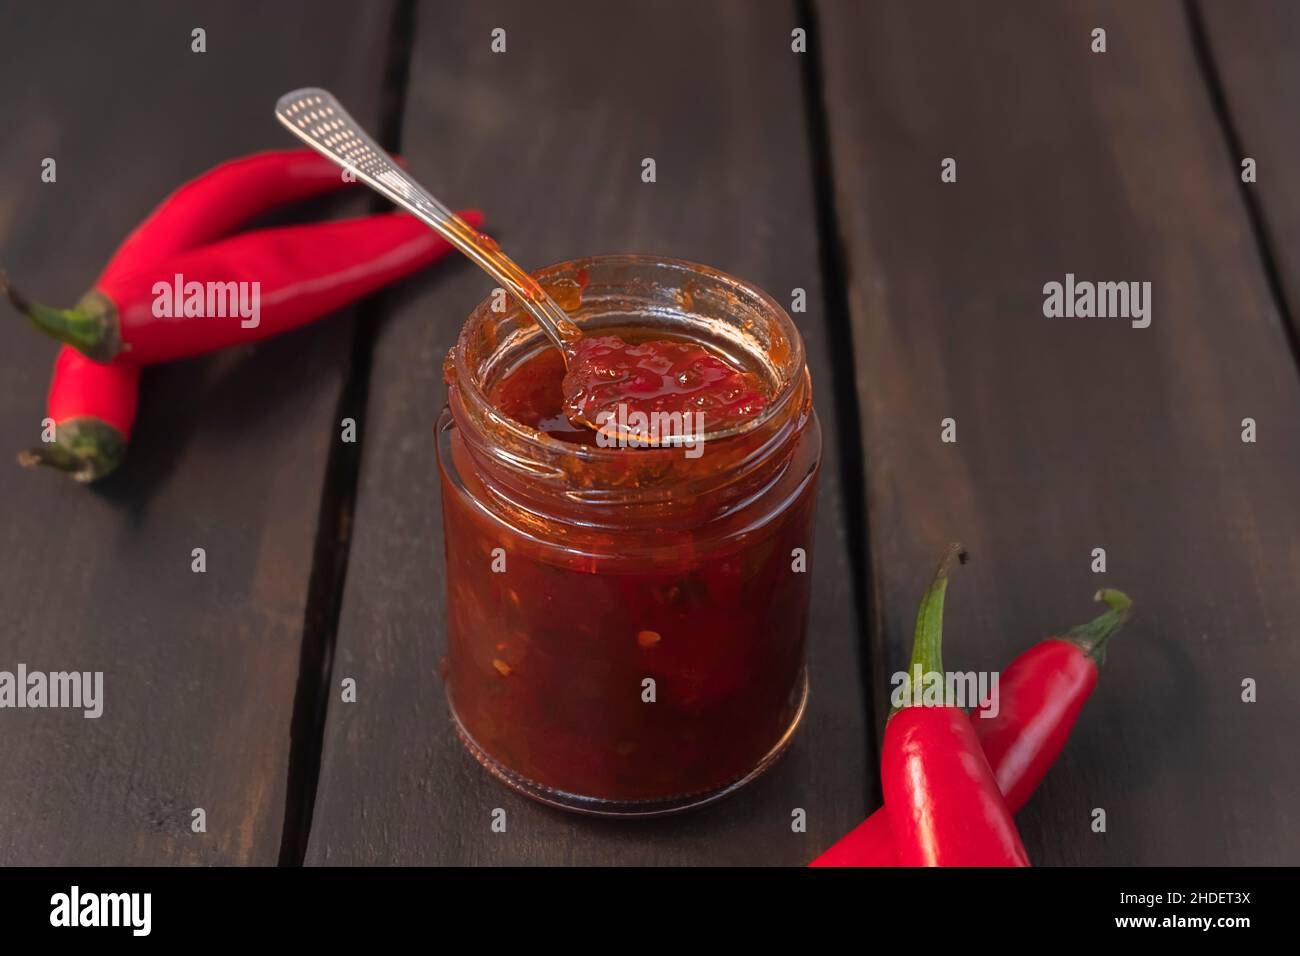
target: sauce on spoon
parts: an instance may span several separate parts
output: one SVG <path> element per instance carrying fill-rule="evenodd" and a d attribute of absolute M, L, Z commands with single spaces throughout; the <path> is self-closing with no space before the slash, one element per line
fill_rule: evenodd
<path fill-rule="evenodd" d="M 762 412 L 769 402 L 768 389 L 757 374 L 736 369 L 730 362 L 691 339 L 649 338 L 646 330 L 618 329 L 581 337 L 570 350 L 567 371 L 562 355 L 555 349 L 540 350 L 500 378 L 491 390 L 491 403 L 512 418 L 562 440 L 589 445 L 598 444 L 594 428 L 609 427 L 635 413 L 647 415 L 700 414 L 704 434 L 730 429 Z"/>

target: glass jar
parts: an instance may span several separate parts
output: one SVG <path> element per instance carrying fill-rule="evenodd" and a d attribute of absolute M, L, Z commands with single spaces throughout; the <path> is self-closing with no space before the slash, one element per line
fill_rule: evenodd
<path fill-rule="evenodd" d="M 628 328 L 695 341 L 766 381 L 771 401 L 760 414 L 724 432 L 706 435 L 695 453 L 681 447 L 611 448 L 565 441 L 506 416 L 491 400 L 495 386 L 552 347 L 533 321 L 510 300 L 490 297 L 473 310 L 445 364 L 449 401 L 437 424 L 450 640 L 444 671 L 453 720 L 468 750 L 500 780 L 535 799 L 572 810 L 611 815 L 654 815 L 710 802 L 753 779 L 781 755 L 801 717 L 808 689 L 804 661 L 816 481 L 822 444 L 801 339 L 788 314 L 764 292 L 704 265 L 644 256 L 605 256 L 557 264 L 534 274 L 585 333 Z"/>

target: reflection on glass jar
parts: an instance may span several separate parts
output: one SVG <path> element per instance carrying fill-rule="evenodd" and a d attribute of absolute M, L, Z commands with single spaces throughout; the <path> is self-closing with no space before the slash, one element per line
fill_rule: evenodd
<path fill-rule="evenodd" d="M 752 779 L 778 757 L 798 723 L 807 693 L 804 660 L 815 488 L 822 446 L 801 341 L 788 315 L 764 293 L 707 267 L 673 260 L 618 256 L 563 263 L 536 274 L 588 335 L 607 332 L 688 340 L 761 379 L 771 400 L 753 419 L 705 435 L 702 448 L 606 448 L 566 423 L 560 410 L 561 357 L 515 305 L 494 313 L 490 297 L 472 313 L 444 367 L 450 396 L 437 428 L 443 507 L 449 623 L 446 681 L 454 719 L 466 746 L 493 774 L 532 797 L 570 809 L 609 814 L 658 814 L 707 802 Z"/>

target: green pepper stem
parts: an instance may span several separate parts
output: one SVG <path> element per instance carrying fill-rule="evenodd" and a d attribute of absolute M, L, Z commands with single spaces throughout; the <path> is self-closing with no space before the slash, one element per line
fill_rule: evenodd
<path fill-rule="evenodd" d="M 112 302 L 101 293 L 94 291 L 86 294 L 72 309 L 55 308 L 31 301 L 8 281 L 8 277 L 0 270 L 0 287 L 14 308 L 28 319 L 37 329 L 70 346 L 97 361 L 110 361 L 120 348 L 115 309 Z"/>
<path fill-rule="evenodd" d="M 1107 641 L 1132 617 L 1132 602 L 1124 592 L 1113 589 L 1101 589 L 1094 596 L 1094 600 L 1106 603 L 1109 609 L 1090 622 L 1073 628 L 1065 638 L 1075 644 L 1100 667 L 1104 663 Z"/>
<path fill-rule="evenodd" d="M 919 669 L 922 675 L 931 672 L 942 673 L 942 628 L 945 597 L 948 581 L 948 574 L 955 562 L 965 563 L 967 556 L 960 544 L 954 543 L 947 548 L 936 569 L 931 583 L 923 595 L 918 610 L 914 633 L 912 652 L 907 672 L 907 690 L 909 699 L 912 693 L 911 682 Z"/>

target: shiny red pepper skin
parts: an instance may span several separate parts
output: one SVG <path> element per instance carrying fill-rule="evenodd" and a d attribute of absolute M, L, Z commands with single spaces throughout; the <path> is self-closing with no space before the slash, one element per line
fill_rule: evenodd
<path fill-rule="evenodd" d="M 407 213 L 388 213 L 346 220 L 261 230 L 234 236 L 129 273 L 115 275 L 100 288 L 114 304 L 123 348 L 117 361 L 140 365 L 169 361 L 269 337 L 314 321 L 423 268 L 452 251 L 449 243 Z M 252 326 L 238 314 L 158 317 L 155 310 L 162 286 L 172 289 L 178 275 L 187 283 L 258 283 L 260 314 Z M 470 211 L 460 215 L 474 226 L 481 222 L 481 213 Z"/>
<path fill-rule="evenodd" d="M 252 217 L 280 206 L 356 184 L 342 178 L 340 167 L 311 149 L 265 151 L 221 163 L 175 190 L 123 240 L 95 286 L 99 286 L 117 274 L 152 264 L 227 235 Z"/>
<path fill-rule="evenodd" d="M 119 432 L 124 441 L 129 438 L 135 418 L 138 396 L 136 391 L 139 375 L 137 368 L 95 362 L 64 345 L 58 353 L 47 399 L 47 413 L 58 424 L 72 419 L 94 416 Z"/>
<path fill-rule="evenodd" d="M 229 233 L 251 217 L 277 207 L 356 184 L 354 180 L 345 180 L 339 167 L 310 149 L 265 152 L 222 163 L 179 188 L 158 206 L 120 245 L 93 288 L 71 309 L 53 308 L 29 301 L 5 281 L 4 288 L 16 309 L 42 330 L 99 362 L 113 361 L 124 347 L 113 290 L 125 279 L 140 270 L 155 267 L 183 253 L 195 252 Z"/>
<path fill-rule="evenodd" d="M 882 750 L 882 788 L 900 863 L 905 866 L 1029 866 L 1029 861 L 1008 808 L 966 713 L 958 707 L 908 706 L 894 714 L 887 724 Z"/>
<path fill-rule="evenodd" d="M 1111 611 L 1071 632 L 1071 636 L 1048 638 L 1019 655 L 1001 674 L 998 716 L 985 719 L 976 714 L 969 717 L 1009 809 L 1015 814 L 1027 801 L 1061 753 L 1086 700 L 1095 688 L 1107 639 L 1127 621 L 1132 603 L 1122 592 L 1107 589 L 1096 596 L 1111 606 Z M 882 807 L 808 865 L 815 867 L 872 866 L 885 867 L 901 865 L 887 813 Z"/>
<path fill-rule="evenodd" d="M 972 714 L 971 721 L 990 765 L 996 765 L 996 779 L 1009 807 L 1016 813 L 1027 801 L 1061 753 L 1084 704 L 1098 682 L 1098 665 L 1072 642 L 1048 638 L 1020 656 L 1000 679 L 1000 707 L 1011 711 L 1000 710 L 997 718 L 984 719 Z"/>
<path fill-rule="evenodd" d="M 912 866 L 1029 866 L 1028 860 L 1013 819 L 965 711 L 958 707 L 911 704 L 895 711 L 887 721 L 881 756 L 882 791 L 901 864 Z M 941 654 L 943 612 L 949 567 L 965 553 L 955 544 L 945 553 L 923 597 L 918 611 L 909 673 L 944 675 Z"/>
<path fill-rule="evenodd" d="M 114 470 L 122 459 L 133 425 L 137 407 L 139 371 L 137 367 L 95 362 L 66 344 L 59 349 L 47 398 L 47 415 L 55 424 L 55 440 L 19 454 L 19 462 L 25 465 L 47 464 L 69 472 L 74 479 L 84 482 L 96 480 Z"/>
<path fill-rule="evenodd" d="M 1010 811 L 1014 814 L 1026 803 L 1062 750 L 1086 700 L 1097 683 L 1098 667 L 1075 643 L 1049 638 L 1020 655 L 1000 676 L 1000 710 L 997 717 L 985 719 L 976 714 L 968 716 Z M 901 865 L 887 812 L 881 807 L 809 865 L 816 867 L 863 866 L 889 867 Z"/>
<path fill-rule="evenodd" d="M 98 361 L 146 365 L 183 358 L 276 335 L 336 311 L 386 285 L 419 270 L 451 251 L 451 245 L 407 213 L 389 213 L 344 220 L 259 230 L 243 233 L 131 269 L 114 267 L 73 310 L 54 309 L 27 301 L 10 286 L 8 293 L 15 306 L 40 327 Z M 183 304 L 189 287 L 205 290 L 212 284 L 225 288 L 219 309 L 200 295 L 198 308 L 191 313 Z M 256 313 L 244 316 L 229 299 L 232 290 Z M 481 221 L 481 213 L 469 210 L 462 217 L 475 228 Z M 178 282 L 183 292 L 173 293 Z"/>

